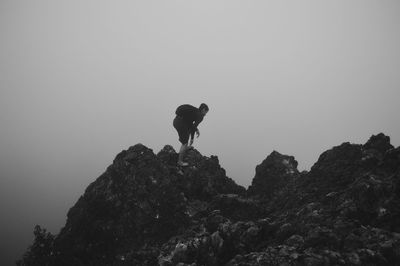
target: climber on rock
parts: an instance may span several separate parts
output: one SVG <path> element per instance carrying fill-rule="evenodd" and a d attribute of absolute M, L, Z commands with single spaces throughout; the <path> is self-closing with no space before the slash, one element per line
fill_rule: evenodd
<path fill-rule="evenodd" d="M 183 158 L 185 153 L 188 149 L 192 147 L 194 139 L 194 134 L 196 131 L 197 138 L 201 135 L 197 127 L 209 110 L 208 106 L 204 103 L 202 103 L 199 108 L 197 108 L 191 105 L 187 104 L 182 105 L 177 108 L 175 114 L 177 115 L 173 121 L 173 126 L 177 131 L 179 136 L 179 140 L 182 145 L 179 152 L 178 163 L 179 166 L 186 166 L 189 164 L 185 162 L 184 163 Z M 188 140 L 190 136 L 190 141 Z"/>

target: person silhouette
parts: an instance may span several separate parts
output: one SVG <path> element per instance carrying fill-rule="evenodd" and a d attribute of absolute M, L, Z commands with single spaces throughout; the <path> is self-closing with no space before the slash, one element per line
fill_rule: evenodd
<path fill-rule="evenodd" d="M 204 103 L 202 103 L 199 108 L 193 106 L 188 104 L 181 105 L 177 108 L 175 112 L 176 116 L 173 122 L 173 127 L 177 130 L 179 138 L 180 143 L 182 144 L 180 150 L 179 149 L 178 164 L 180 166 L 186 166 L 189 164 L 183 161 L 184 154 L 188 149 L 192 147 L 194 140 L 194 133 L 196 133 L 198 139 L 200 132 L 197 127 L 203 120 L 204 116 L 206 115 L 210 108 Z M 188 140 L 190 136 L 190 141 Z"/>

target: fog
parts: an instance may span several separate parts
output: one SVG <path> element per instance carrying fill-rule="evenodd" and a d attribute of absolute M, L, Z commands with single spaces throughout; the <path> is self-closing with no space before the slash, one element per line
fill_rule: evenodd
<path fill-rule="evenodd" d="M 384 133 L 390 136 L 393 145 L 400 146 L 399 106 L 400 84 L 400 1 L 237 1 L 194 0 L 168 1 L 111 1 L 1 0 L 0 7 L 0 264 L 11 265 L 33 241 L 33 228 L 37 223 L 56 234 L 65 223 L 68 210 L 85 190 L 112 162 L 118 152 L 140 142 L 157 153 L 167 143 L 179 150 L 178 137 L 172 125 L 175 109 L 181 104 L 187 103 L 197 106 L 203 102 L 208 104 L 210 111 L 199 127 L 201 135 L 193 144 L 204 156 L 217 155 L 228 176 L 244 187 L 250 185 L 257 165 L 273 151 L 295 156 L 301 170 L 309 170 L 322 152 L 343 142 L 365 143 L 372 134 Z"/>

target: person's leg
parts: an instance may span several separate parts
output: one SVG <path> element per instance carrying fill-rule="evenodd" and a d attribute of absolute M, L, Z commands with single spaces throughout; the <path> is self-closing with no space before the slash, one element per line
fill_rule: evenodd
<path fill-rule="evenodd" d="M 183 161 L 183 158 L 185 153 L 188 148 L 188 144 L 186 143 L 187 144 L 182 144 L 182 145 L 179 152 L 178 159 L 178 164 L 184 166 L 188 165 L 187 163 Z"/>
<path fill-rule="evenodd" d="M 189 128 L 183 123 L 182 119 L 176 117 L 173 124 L 178 133 L 179 137 L 179 141 L 180 141 L 182 145 L 181 146 L 178 157 L 178 164 L 182 166 L 186 166 L 189 164 L 183 161 L 184 155 L 186 151 L 188 148 L 189 132 Z"/>

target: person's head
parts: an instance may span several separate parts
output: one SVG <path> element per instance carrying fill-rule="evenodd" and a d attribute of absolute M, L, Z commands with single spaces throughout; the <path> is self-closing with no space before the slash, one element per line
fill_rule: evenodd
<path fill-rule="evenodd" d="M 204 103 L 202 103 L 199 108 L 200 111 L 203 116 L 205 116 L 209 110 L 209 107 Z"/>

